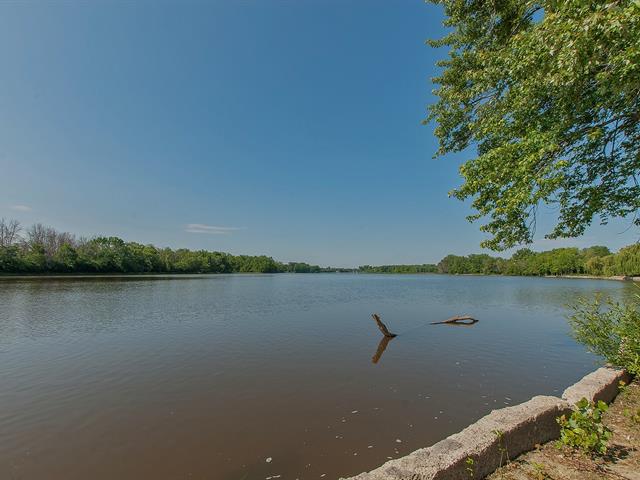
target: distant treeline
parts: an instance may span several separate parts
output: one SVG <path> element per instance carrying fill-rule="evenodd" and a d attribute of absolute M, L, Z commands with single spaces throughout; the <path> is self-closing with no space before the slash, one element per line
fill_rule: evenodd
<path fill-rule="evenodd" d="M 325 267 L 299 262 L 282 263 L 267 256 L 234 255 L 215 251 L 161 248 L 122 240 L 116 237 L 78 238 L 74 235 L 39 224 L 23 229 L 18 222 L 0 219 L 0 274 L 86 273 L 293 273 L 349 272 L 353 269 Z M 541 252 L 535 252 L 526 248 L 519 250 L 509 259 L 483 254 L 474 254 L 466 256 L 448 255 L 437 264 L 406 265 L 360 266 L 357 270 L 362 273 L 389 273 L 394 274 L 413 273 L 476 274 L 531 275 L 535 276 L 582 274 L 600 276 L 640 276 L 640 244 L 633 244 L 614 254 L 605 246 L 596 246 L 584 249 L 562 248 Z"/>
<path fill-rule="evenodd" d="M 17 221 L 6 221 L 0 218 L 0 273 L 22 274 L 39 273 L 237 273 L 241 272 L 272 273 L 282 272 L 311 273 L 342 270 L 295 262 L 287 263 L 279 262 L 268 256 L 258 256 L 236 255 L 213 251 L 163 248 L 131 242 L 126 242 L 116 237 L 78 238 L 74 235 L 66 232 L 60 232 L 39 223 L 23 230 Z"/>
<path fill-rule="evenodd" d="M 362 273 L 385 273 L 402 274 L 425 273 L 438 273 L 437 265 L 433 264 L 423 264 L 421 265 L 390 265 L 374 266 L 366 265 L 358 267 L 358 271 Z"/>
<path fill-rule="evenodd" d="M 620 276 L 640 276 L 640 243 L 621 248 L 618 253 L 613 253 L 605 246 L 596 246 L 583 249 L 573 248 L 561 248 L 540 252 L 535 252 L 527 248 L 518 250 L 511 258 L 494 257 L 487 254 L 474 254 L 466 256 L 448 255 L 437 264 L 409 265 L 361 266 L 359 270 L 368 273 L 427 273 L 464 274 L 495 274 L 537 276 L 552 275 L 569 275 Z"/>

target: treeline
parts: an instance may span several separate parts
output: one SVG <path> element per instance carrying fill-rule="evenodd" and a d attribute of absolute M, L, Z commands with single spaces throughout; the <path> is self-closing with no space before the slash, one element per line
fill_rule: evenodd
<path fill-rule="evenodd" d="M 423 264 L 421 265 L 389 265 L 375 266 L 365 265 L 359 267 L 358 271 L 362 273 L 384 273 L 403 274 L 426 273 L 437 273 L 438 271 L 436 264 Z"/>
<path fill-rule="evenodd" d="M 438 263 L 438 269 L 439 273 L 464 274 L 493 274 L 542 276 L 547 275 L 576 275 L 613 276 L 635 276 L 640 275 L 640 244 L 635 244 L 622 248 L 618 253 L 613 253 L 605 246 L 596 246 L 584 249 L 572 248 L 561 248 L 540 252 L 535 252 L 527 248 L 518 250 L 511 258 L 507 259 L 485 255 L 477 255 L 461 256 L 449 255 Z"/>
<path fill-rule="evenodd" d="M 596 246 L 583 249 L 573 248 L 561 248 L 540 252 L 535 252 L 527 248 L 518 250 L 511 258 L 494 257 L 487 254 L 474 254 L 465 256 L 449 255 L 444 258 L 436 265 L 393 265 L 374 267 L 367 265 L 360 267 L 360 271 L 366 273 L 427 273 L 462 274 L 493 274 L 534 276 L 557 275 L 628 276 L 640 276 L 640 243 L 621 248 L 618 253 L 613 253 L 605 246 Z"/>
<path fill-rule="evenodd" d="M 23 229 L 17 221 L 6 221 L 0 218 L 0 273 L 22 274 L 39 273 L 238 273 L 242 272 L 269 273 L 287 272 L 304 273 L 312 273 L 337 270 L 299 262 L 283 263 L 266 256 L 235 255 L 213 251 L 163 248 L 126 241 L 116 237 L 78 238 L 72 234 L 39 224 Z"/>
<path fill-rule="evenodd" d="M 301 262 L 282 263 L 267 256 L 234 255 L 215 251 L 161 248 L 122 240 L 116 237 L 79 238 L 72 234 L 39 224 L 23 229 L 18 222 L 0 219 L 0 274 L 83 273 L 294 273 L 349 272 L 354 270 L 339 268 L 326 268 Z M 640 244 L 633 244 L 613 253 L 605 246 L 596 246 L 584 249 L 572 248 L 560 248 L 537 253 L 527 248 L 519 250 L 510 258 L 494 257 L 487 254 L 475 254 L 464 256 L 448 255 L 437 264 L 364 266 L 357 268 L 360 273 L 382 273 L 399 274 L 406 273 L 491 274 L 541 276 L 553 275 L 640 276 Z"/>

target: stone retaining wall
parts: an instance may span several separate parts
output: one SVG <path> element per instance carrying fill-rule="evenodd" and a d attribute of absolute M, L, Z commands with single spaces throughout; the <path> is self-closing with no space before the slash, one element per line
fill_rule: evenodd
<path fill-rule="evenodd" d="M 630 382 L 630 377 L 625 372 L 610 368 L 600 368 L 565 390 L 561 398 L 549 396 L 537 396 L 522 404 L 493 411 L 462 431 L 448 437 L 430 447 L 417 450 L 407 456 L 389 461 L 372 471 L 355 476 L 346 480 L 450 480 L 470 478 L 473 469 L 473 478 L 482 478 L 494 471 L 506 462 L 542 443 L 558 438 L 560 430 L 555 419 L 561 415 L 570 413 L 573 405 L 583 397 L 591 401 L 603 400 L 608 403 L 617 396 L 619 381 Z"/>

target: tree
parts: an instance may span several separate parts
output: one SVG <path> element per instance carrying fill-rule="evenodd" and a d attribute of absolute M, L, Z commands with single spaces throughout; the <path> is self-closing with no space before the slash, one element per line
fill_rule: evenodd
<path fill-rule="evenodd" d="M 66 244 L 73 246 L 76 242 L 75 237 L 71 234 L 67 232 L 59 232 L 53 228 L 37 222 L 26 230 L 26 238 L 25 243 L 28 248 L 32 248 L 36 245 L 42 246 L 47 263 L 51 263 L 54 257 L 62 246 Z"/>
<path fill-rule="evenodd" d="M 587 260 L 594 257 L 602 257 L 612 254 L 609 248 L 605 246 L 592 246 L 582 250 L 582 253 Z"/>
<path fill-rule="evenodd" d="M 24 259 L 17 245 L 12 245 L 10 246 L 0 246 L 0 273 L 15 273 L 27 271 Z"/>
<path fill-rule="evenodd" d="M 21 224 L 16 220 L 10 220 L 8 221 L 1 217 L 0 222 L 0 247 L 9 247 L 15 244 L 19 239 L 19 234 L 21 230 Z"/>
<path fill-rule="evenodd" d="M 36 243 L 25 253 L 23 258 L 25 270 L 28 272 L 39 273 L 43 272 L 47 270 L 47 260 L 45 250 L 42 244 Z"/>
<path fill-rule="evenodd" d="M 116 237 L 97 237 L 84 244 L 80 250 L 80 256 L 82 263 L 87 265 L 90 270 L 101 273 L 113 273 L 126 272 L 125 266 L 126 250 L 126 246 L 124 241 Z"/>
<path fill-rule="evenodd" d="M 53 256 L 54 268 L 59 271 L 64 272 L 73 272 L 76 268 L 78 259 L 78 255 L 75 248 L 69 243 L 64 243 Z"/>
<path fill-rule="evenodd" d="M 636 214 L 640 208 L 640 187 L 637 176 L 640 171 L 640 0 L 541 0 L 496 0 L 488 2 L 471 0 L 429 0 L 443 6 L 448 19 L 444 23 L 453 30 L 442 39 L 428 42 L 435 47 L 449 47 L 449 59 L 439 62 L 444 71 L 434 79 L 438 100 L 430 109 L 427 121 L 435 120 L 440 146 L 437 155 L 462 151 L 475 147 L 476 154 L 459 169 L 465 183 L 450 193 L 460 199 L 471 198 L 476 212 L 469 217 L 470 222 L 483 219 L 482 229 L 492 236 L 481 245 L 498 250 L 533 241 L 537 209 L 542 204 L 551 204 L 558 208 L 558 220 L 546 238 L 572 237 L 581 235 L 597 216 L 604 225 L 611 218 Z M 640 217 L 634 217 L 633 223 L 640 226 Z"/>

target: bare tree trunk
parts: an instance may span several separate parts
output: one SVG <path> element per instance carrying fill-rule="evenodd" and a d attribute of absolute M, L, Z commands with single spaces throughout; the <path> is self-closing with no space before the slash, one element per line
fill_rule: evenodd
<path fill-rule="evenodd" d="M 0 221 L 0 247 L 8 247 L 18 242 L 19 237 L 19 233 L 21 229 L 20 223 L 16 220 L 12 220 L 6 221 L 3 217 Z"/>

